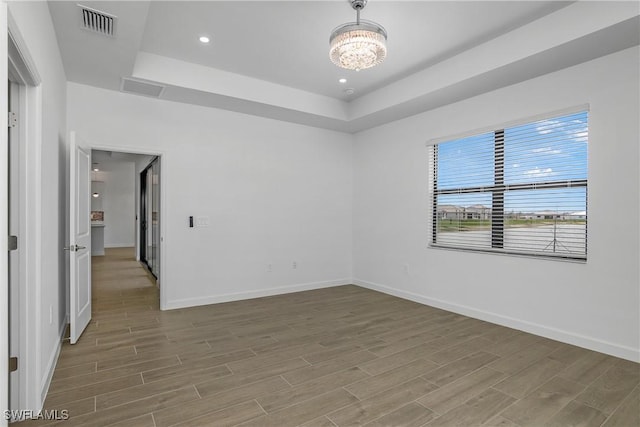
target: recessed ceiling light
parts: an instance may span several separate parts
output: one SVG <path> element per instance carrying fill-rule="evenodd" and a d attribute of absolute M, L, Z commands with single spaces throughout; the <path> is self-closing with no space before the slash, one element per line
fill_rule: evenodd
<path fill-rule="evenodd" d="M 348 88 L 344 90 L 344 93 L 347 95 L 353 95 L 355 93 L 355 89 L 353 88 Z"/>
<path fill-rule="evenodd" d="M 347 79 L 345 78 L 340 78 L 339 81 L 339 83 L 343 84 L 347 82 Z"/>
<path fill-rule="evenodd" d="M 206 44 L 210 42 L 210 38 L 206 36 L 200 36 L 199 39 L 200 42 L 204 44 Z"/>
<path fill-rule="evenodd" d="M 93 168 L 93 171 L 98 172 L 99 170 L 99 168 L 95 167 L 97 168 Z"/>
<path fill-rule="evenodd" d="M 95 192 L 92 194 L 92 197 L 97 198 L 99 197 L 99 193 Z"/>

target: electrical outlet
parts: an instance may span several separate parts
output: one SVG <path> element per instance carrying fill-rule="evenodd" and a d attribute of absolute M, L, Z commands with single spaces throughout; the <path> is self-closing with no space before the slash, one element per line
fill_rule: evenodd
<path fill-rule="evenodd" d="M 292 265 L 292 269 L 297 269 L 297 262 L 295 261 L 293 261 Z"/>
<path fill-rule="evenodd" d="M 267 271 L 268 273 L 272 272 L 272 264 L 268 264 L 267 267 Z"/>
<path fill-rule="evenodd" d="M 409 270 L 409 266 L 408 264 L 404 264 L 403 266 L 403 270 L 405 274 L 406 275 L 408 276 L 410 272 Z"/>

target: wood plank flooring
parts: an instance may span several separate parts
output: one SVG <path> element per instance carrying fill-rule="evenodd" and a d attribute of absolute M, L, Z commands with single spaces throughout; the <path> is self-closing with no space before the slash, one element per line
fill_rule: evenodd
<path fill-rule="evenodd" d="M 77 345 L 64 344 L 44 408 L 70 411 L 70 420 L 56 422 L 32 419 L 19 425 L 104 426 L 325 426 L 589 426 L 640 426 L 640 365 L 620 359 L 353 286 L 347 286 L 171 311 L 158 311 L 159 291 L 133 257 L 133 249 L 107 249 L 106 256 L 93 258 L 93 319 Z"/>

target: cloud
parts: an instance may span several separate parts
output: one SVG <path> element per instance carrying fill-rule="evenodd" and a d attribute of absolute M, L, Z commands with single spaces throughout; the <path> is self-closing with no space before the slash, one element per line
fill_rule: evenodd
<path fill-rule="evenodd" d="M 570 139 L 576 142 L 588 142 L 588 128 L 586 122 L 578 119 L 575 119 L 570 121 L 550 120 L 539 121 L 536 127 L 537 132 L 542 135 L 548 134 L 552 132 L 562 132 Z"/>
<path fill-rule="evenodd" d="M 529 170 L 528 170 L 523 173 L 529 177 L 534 178 L 536 178 L 545 177 L 551 175 L 553 172 L 552 168 L 549 168 L 541 169 L 537 167 L 536 168 Z"/>
<path fill-rule="evenodd" d="M 540 148 L 532 149 L 531 151 L 534 153 L 556 154 L 558 154 L 562 153 L 562 150 L 557 149 L 553 149 L 550 147 L 542 147 Z"/>
<path fill-rule="evenodd" d="M 540 122 L 539 122 L 537 126 L 536 127 L 537 132 L 541 134 L 547 134 L 553 132 L 555 129 L 560 128 L 565 126 L 565 123 L 557 120 L 545 120 Z"/>
<path fill-rule="evenodd" d="M 572 139 L 577 142 L 588 142 L 588 132 L 586 128 L 583 129 L 585 130 L 578 132 L 574 133 Z"/>

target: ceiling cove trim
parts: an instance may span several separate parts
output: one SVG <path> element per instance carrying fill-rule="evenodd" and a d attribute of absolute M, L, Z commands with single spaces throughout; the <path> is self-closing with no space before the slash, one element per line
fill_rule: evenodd
<path fill-rule="evenodd" d="M 340 100 L 287 86 L 204 66 L 146 52 L 139 52 L 136 59 L 132 76 L 136 78 L 168 85 L 242 99 L 251 102 L 282 108 L 294 110 L 336 120 L 347 120 L 347 103 Z"/>
<path fill-rule="evenodd" d="M 426 69 L 349 102 L 225 71 L 145 52 L 138 52 L 132 74 L 134 78 L 166 86 L 162 99 L 223 109 L 317 127 L 353 133 L 374 127 L 582 63 L 639 44 L 637 28 L 640 11 L 636 2 L 617 3 L 577 2 Z M 594 19 L 584 20 L 582 16 L 589 16 Z"/>

